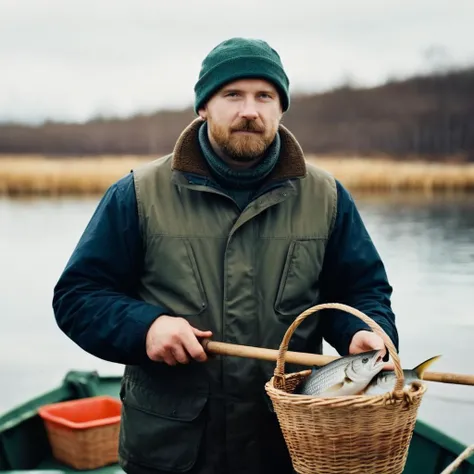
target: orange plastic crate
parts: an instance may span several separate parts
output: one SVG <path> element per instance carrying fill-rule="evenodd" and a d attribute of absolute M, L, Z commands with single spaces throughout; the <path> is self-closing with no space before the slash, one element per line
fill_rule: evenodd
<path fill-rule="evenodd" d="M 121 414 L 121 401 L 109 396 L 96 396 L 75 400 L 46 405 L 40 408 L 38 412 L 44 422 L 53 455 L 57 460 L 76 469 L 93 469 L 117 462 L 118 458 L 118 444 Z"/>

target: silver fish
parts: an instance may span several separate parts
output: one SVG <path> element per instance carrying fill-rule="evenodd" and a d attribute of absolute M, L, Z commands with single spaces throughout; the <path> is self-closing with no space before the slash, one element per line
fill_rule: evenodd
<path fill-rule="evenodd" d="M 364 391 L 364 395 L 377 395 L 392 391 L 396 382 L 396 375 L 394 371 L 382 371 L 376 375 Z M 428 359 L 412 369 L 403 369 L 404 379 L 404 389 L 408 389 L 411 383 L 415 381 L 420 381 L 423 379 L 423 375 L 427 368 L 434 362 L 442 356 L 438 355 Z"/>
<path fill-rule="evenodd" d="M 313 396 L 328 396 L 333 397 L 340 396 L 355 395 L 361 392 L 382 369 L 384 365 L 381 354 L 382 350 L 375 350 L 347 356 L 339 358 L 320 368 L 313 368 L 311 373 L 296 389 L 294 393 Z"/>

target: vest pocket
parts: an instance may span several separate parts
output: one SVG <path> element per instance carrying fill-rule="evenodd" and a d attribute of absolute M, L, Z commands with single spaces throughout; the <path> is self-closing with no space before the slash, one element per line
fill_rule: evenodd
<path fill-rule="evenodd" d="M 205 427 L 205 407 L 209 396 L 205 393 L 196 393 L 192 395 L 180 394 L 170 392 L 156 393 L 134 383 L 124 381 L 121 389 L 120 396 L 122 403 L 122 419 L 120 431 L 120 453 L 122 457 L 135 464 L 154 469 L 173 472 L 186 472 L 192 468 L 197 459 Z"/>
<path fill-rule="evenodd" d="M 200 315 L 207 307 L 207 298 L 193 248 L 189 240 L 183 237 L 165 236 L 157 235 L 151 237 L 148 244 L 146 268 L 148 268 L 144 283 L 146 292 L 150 292 L 160 304 L 176 315 L 183 317 Z"/>
<path fill-rule="evenodd" d="M 293 240 L 288 249 L 274 305 L 274 310 L 287 322 L 297 316 L 306 309 L 317 302 L 319 298 L 319 277 L 321 270 L 324 257 L 325 243 L 325 239 L 309 239 L 307 240 Z"/>

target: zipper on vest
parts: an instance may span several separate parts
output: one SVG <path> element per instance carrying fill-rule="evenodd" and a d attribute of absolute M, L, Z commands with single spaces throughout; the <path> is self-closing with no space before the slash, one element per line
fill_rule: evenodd
<path fill-rule="evenodd" d="M 251 202 L 242 212 L 230 231 L 228 239 L 232 238 L 235 232 L 243 225 L 263 212 L 267 209 L 285 200 L 290 196 L 296 194 L 296 189 L 293 187 L 281 187 L 284 189 L 273 189 L 270 191 Z"/>

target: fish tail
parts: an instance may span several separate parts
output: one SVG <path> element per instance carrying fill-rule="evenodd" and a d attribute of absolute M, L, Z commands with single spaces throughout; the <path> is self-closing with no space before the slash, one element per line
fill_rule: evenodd
<path fill-rule="evenodd" d="M 441 355 L 437 355 L 426 360 L 420 364 L 413 368 L 413 370 L 417 375 L 420 380 L 423 379 L 423 375 L 426 370 L 430 365 L 441 357 Z"/>

